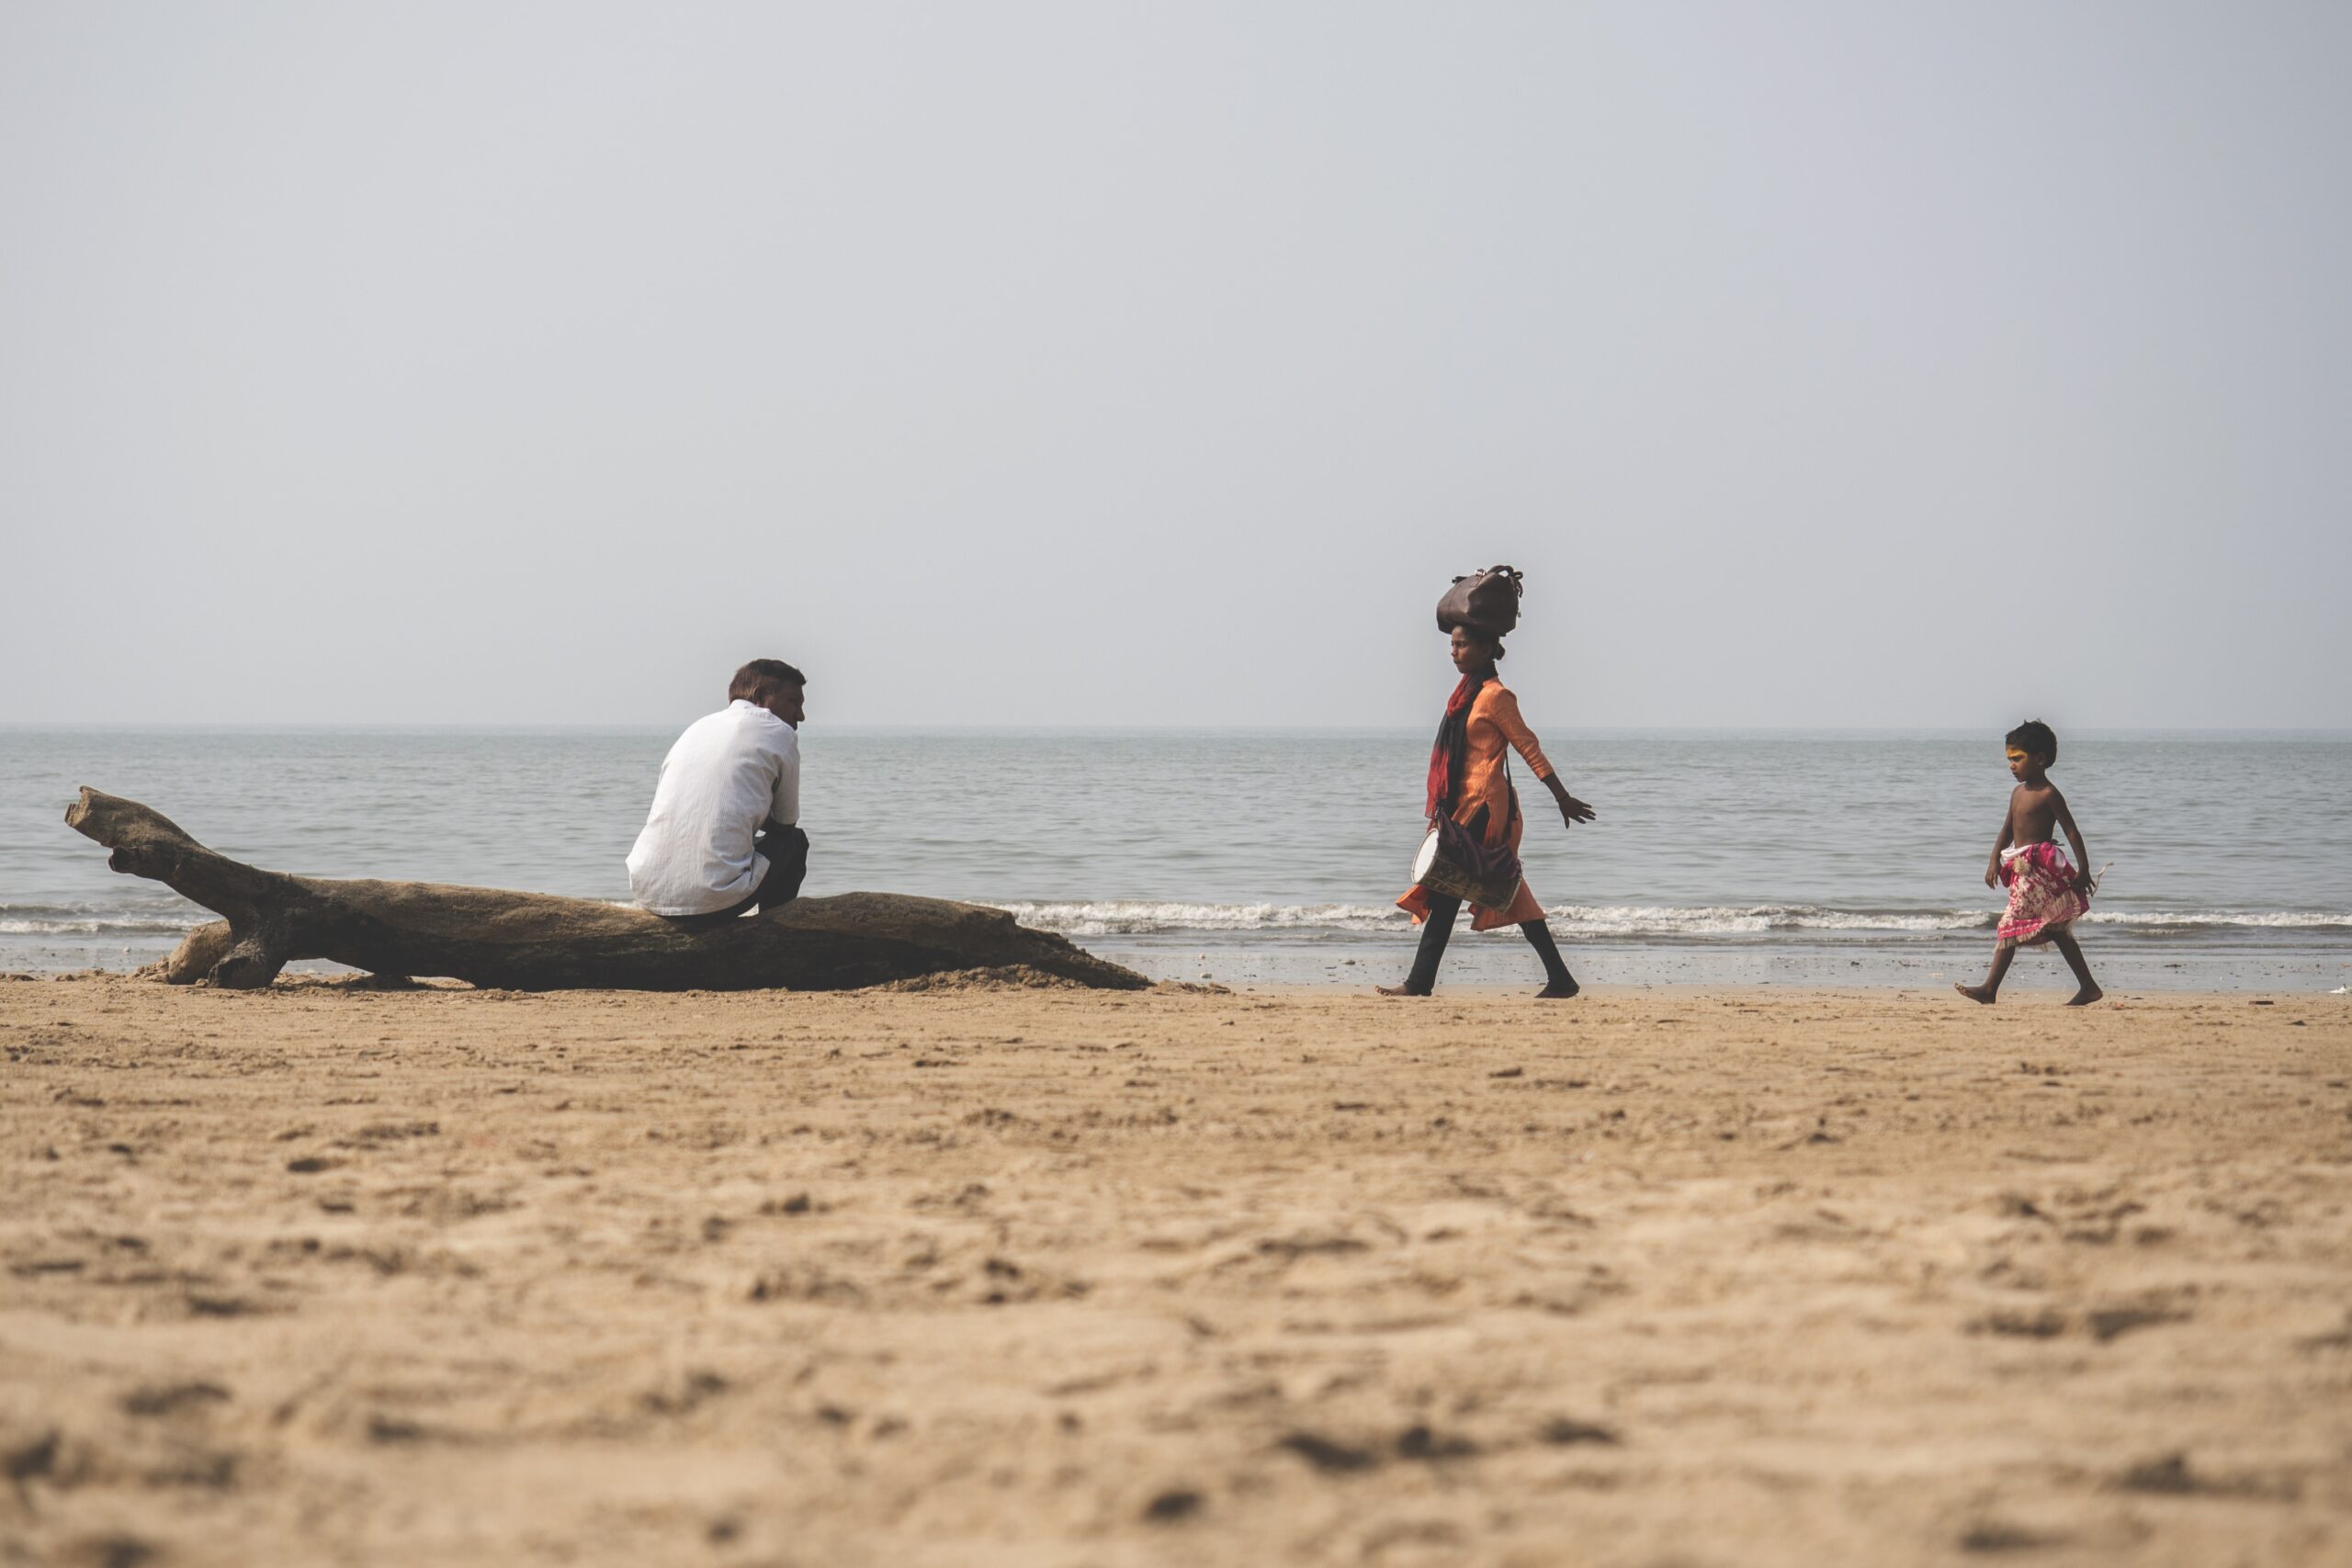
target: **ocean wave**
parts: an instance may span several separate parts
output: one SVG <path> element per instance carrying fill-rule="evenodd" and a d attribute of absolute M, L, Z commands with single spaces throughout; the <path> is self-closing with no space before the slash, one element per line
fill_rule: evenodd
<path fill-rule="evenodd" d="M 1410 918 L 1394 906 L 1239 904 L 1103 900 L 1063 903 L 1020 903 L 998 905 L 1026 924 L 1075 936 L 1132 935 L 1186 932 L 1289 932 L 1403 931 L 1410 928 Z M 1996 916 L 1980 910 L 1897 911 L 1843 910 L 1810 906 L 1765 905 L 1709 907 L 1623 906 L 1556 906 L 1547 912 L 1550 925 L 1563 935 L 1663 937 L 1746 934 L 1800 930 L 1907 932 L 1990 930 Z"/>
<path fill-rule="evenodd" d="M 1023 924 L 1070 935 L 1098 936 L 1190 931 L 1369 931 L 1410 925 L 1409 919 L 1394 906 L 1233 904 L 1110 900 L 1058 903 L 1011 903 L 993 906 L 1013 914 Z"/>
<path fill-rule="evenodd" d="M 1849 909 L 1803 904 L 1717 906 L 1555 905 L 1547 913 L 1548 923 L 1562 938 L 1676 940 L 1813 932 L 1866 937 L 1990 932 L 1998 921 L 1996 908 Z M 1410 930 L 1410 919 L 1394 905 L 1237 903 L 1137 900 L 997 903 L 1025 925 L 1076 937 L 1207 933 L 1291 935 L 1399 932 Z M 2082 922 L 2120 935 L 2179 936 L 2211 932 L 2352 933 L 2352 913 L 2217 908 L 2150 912 L 2095 909 Z M 0 907 L 0 937 L 176 937 L 218 917 L 203 910 L 115 912 L 42 906 Z"/>
<path fill-rule="evenodd" d="M 156 913 L 114 914 L 43 909 L 28 910 L 20 909 L 0 914 L 0 936 L 168 935 L 176 938 L 199 925 L 220 918 L 209 912 L 197 911 L 179 917 Z"/>
<path fill-rule="evenodd" d="M 188 936 L 188 931 L 220 917 L 187 904 L 175 909 L 96 903 L 0 903 L 0 936 Z"/>
<path fill-rule="evenodd" d="M 2228 928 L 2352 931 L 2352 914 L 2320 911 L 2261 911 L 2229 909 L 2146 912 L 2094 910 L 2083 918 L 2084 923 L 2154 931 L 2190 931 Z"/>
<path fill-rule="evenodd" d="M 1547 911 L 1549 926 L 1562 937 L 1668 940 L 1813 932 L 1850 935 L 1926 936 L 1992 931 L 2000 915 L 1992 908 L 1849 909 L 1810 905 L 1672 906 L 1562 906 Z M 999 904 L 1025 924 L 1075 937 L 1200 933 L 1299 934 L 1399 931 L 1410 929 L 1409 918 L 1393 906 L 1102 900 Z M 2352 915 L 2327 912 L 2213 909 L 2167 912 L 2094 911 L 2086 922 L 2128 932 L 2164 934 L 2232 931 L 2352 931 Z"/>
<path fill-rule="evenodd" d="M 1951 909 L 1920 911 L 1842 909 L 1807 905 L 1688 907 L 1611 906 L 1608 907 L 1559 906 L 1547 911 L 1548 923 L 1559 933 L 1590 936 L 1708 936 L 1809 931 L 1850 932 L 1927 933 L 1990 930 L 1996 924 L 1996 915 L 1983 910 Z"/>
<path fill-rule="evenodd" d="M 1922 933 L 1990 931 L 1996 928 L 2001 911 L 1992 908 L 1925 910 L 1842 909 L 1808 905 L 1741 907 L 1555 907 L 1547 914 L 1555 930 L 1599 934 L 1657 935 L 1675 934 L 1705 935 L 1791 931 Z M 2217 908 L 2163 912 L 2093 910 L 2083 923 L 2148 932 L 2243 931 L 2352 931 L 2352 914 L 2315 911 L 2274 911 Z"/>

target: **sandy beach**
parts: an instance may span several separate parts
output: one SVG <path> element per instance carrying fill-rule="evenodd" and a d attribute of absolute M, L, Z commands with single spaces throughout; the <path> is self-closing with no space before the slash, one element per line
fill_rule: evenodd
<path fill-rule="evenodd" d="M 2308 1564 L 2352 1561 L 2352 1015 L 2345 997 L 2133 996 L 2082 1013 L 2023 988 L 1990 1010 L 1932 992 L 1605 993 L 1549 1009 L 1491 992 L 1396 1004 L 1357 994 L 920 990 L 828 996 L 379 991 L 311 981 L 245 995 L 82 976 L 0 981 L 0 1146 L 10 1197 L 0 1221 L 0 1562 L 77 1563 L 1762 1563 L 1965 1562 Z"/>

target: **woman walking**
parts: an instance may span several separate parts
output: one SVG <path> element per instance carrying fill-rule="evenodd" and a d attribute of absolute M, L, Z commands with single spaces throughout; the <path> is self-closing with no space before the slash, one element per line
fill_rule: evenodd
<path fill-rule="evenodd" d="M 1457 825 L 1493 859 L 1507 848 L 1514 864 L 1524 829 L 1508 764 L 1508 750 L 1516 749 L 1549 790 L 1567 826 L 1594 819 L 1594 809 L 1568 794 L 1521 716 L 1516 697 L 1498 679 L 1496 664 L 1505 656 L 1501 634 L 1456 622 L 1450 627 L 1452 659 L 1462 678 L 1447 705 L 1431 755 L 1426 808 L 1433 827 L 1441 817 Z M 1409 976 L 1402 986 L 1378 987 L 1383 996 L 1429 996 L 1463 899 L 1417 884 L 1397 903 L 1423 924 L 1419 945 Z M 1472 905 L 1474 931 L 1516 923 L 1542 959 L 1548 978 L 1540 998 L 1571 998 L 1580 990 L 1561 956 L 1534 895 L 1521 878 L 1507 908 L 1497 909 Z"/>

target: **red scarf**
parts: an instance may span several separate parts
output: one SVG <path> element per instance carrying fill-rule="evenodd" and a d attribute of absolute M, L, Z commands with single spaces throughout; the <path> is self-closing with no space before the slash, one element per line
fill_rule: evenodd
<path fill-rule="evenodd" d="M 1458 795 L 1466 750 L 1469 708 L 1488 677 L 1464 675 L 1448 700 L 1432 750 L 1429 770 L 1425 815 L 1431 819 L 1450 814 Z"/>

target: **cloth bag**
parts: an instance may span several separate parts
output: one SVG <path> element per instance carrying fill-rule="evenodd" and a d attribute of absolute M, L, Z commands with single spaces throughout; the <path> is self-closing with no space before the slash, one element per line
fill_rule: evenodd
<path fill-rule="evenodd" d="M 1513 567 L 1498 565 L 1471 575 L 1455 578 L 1438 604 L 1436 616 L 1439 630 L 1449 634 L 1458 626 L 1498 636 L 1510 632 L 1517 623 L 1522 587 L 1522 575 Z"/>
<path fill-rule="evenodd" d="M 1416 885 L 1428 890 L 1461 897 L 1483 908 L 1507 909 L 1515 898 L 1523 874 L 1519 859 L 1507 840 L 1488 848 L 1482 835 L 1442 814 L 1431 820 L 1414 870 Z"/>

